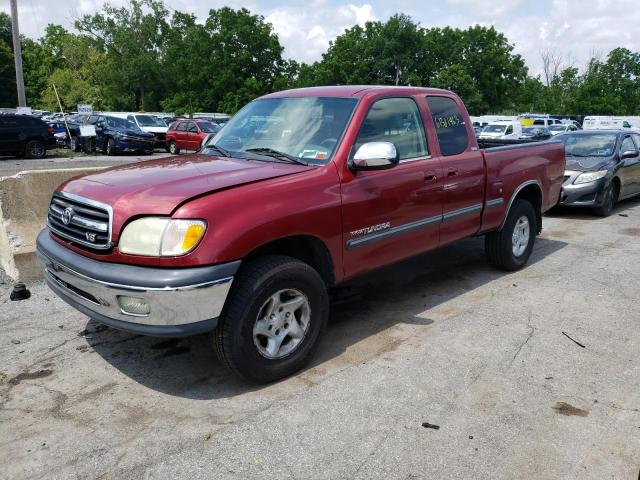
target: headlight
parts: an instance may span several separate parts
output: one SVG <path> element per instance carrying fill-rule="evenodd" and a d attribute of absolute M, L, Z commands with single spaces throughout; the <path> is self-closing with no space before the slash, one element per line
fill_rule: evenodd
<path fill-rule="evenodd" d="M 120 237 L 119 244 L 119 249 L 122 253 L 147 256 L 179 256 L 190 252 L 196 247 L 202 238 L 206 229 L 206 223 L 201 220 L 189 220 L 154 217 L 146 217 L 134 221 L 126 226 Z"/>
<path fill-rule="evenodd" d="M 593 182 L 597 180 L 606 176 L 608 172 L 607 170 L 602 170 L 595 172 L 589 172 L 581 174 L 575 179 L 574 184 L 581 184 Z"/>

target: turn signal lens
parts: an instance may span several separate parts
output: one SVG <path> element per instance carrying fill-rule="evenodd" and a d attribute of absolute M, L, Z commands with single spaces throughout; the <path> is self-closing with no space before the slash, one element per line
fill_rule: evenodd
<path fill-rule="evenodd" d="M 176 219 L 170 221 L 164 231 L 162 241 L 160 252 L 161 256 L 177 256 L 186 254 L 194 248 L 200 242 L 205 230 L 205 222 L 198 220 L 188 220 Z"/>
<path fill-rule="evenodd" d="M 195 224 L 189 226 L 185 235 L 184 239 L 182 243 L 182 251 L 189 251 L 195 247 L 203 236 L 205 228 L 203 224 Z"/>

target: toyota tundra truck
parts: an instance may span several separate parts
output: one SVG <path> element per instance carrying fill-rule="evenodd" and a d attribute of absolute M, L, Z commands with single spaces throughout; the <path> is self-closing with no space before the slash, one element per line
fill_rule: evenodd
<path fill-rule="evenodd" d="M 270 382 L 289 375 L 301 368 L 312 356 L 329 318 L 329 289 L 352 278 L 467 237 L 484 235 L 488 262 L 510 272 L 526 265 L 542 225 L 542 214 L 558 202 L 565 169 L 564 146 L 557 141 L 480 150 L 465 106 L 455 93 L 439 89 L 375 86 L 343 86 L 298 89 L 266 95 L 246 105 L 198 154 L 149 161 L 112 168 L 65 182 L 52 194 L 47 226 L 37 237 L 37 250 L 49 287 L 65 301 L 90 318 L 114 328 L 145 335 L 176 337 L 212 332 L 212 345 L 223 362 L 251 382 Z"/>

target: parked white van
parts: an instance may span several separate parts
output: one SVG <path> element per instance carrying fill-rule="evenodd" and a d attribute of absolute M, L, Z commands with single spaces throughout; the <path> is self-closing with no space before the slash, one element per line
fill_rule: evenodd
<path fill-rule="evenodd" d="M 634 127 L 626 120 L 622 118 L 610 116 L 587 116 L 583 122 L 583 129 L 588 130 L 629 129 L 638 130 L 638 128 Z"/>
<path fill-rule="evenodd" d="M 481 139 L 519 139 L 522 134 L 522 126 L 520 121 L 516 120 L 507 120 L 503 121 L 490 122 L 487 126 L 485 126 L 477 138 Z"/>

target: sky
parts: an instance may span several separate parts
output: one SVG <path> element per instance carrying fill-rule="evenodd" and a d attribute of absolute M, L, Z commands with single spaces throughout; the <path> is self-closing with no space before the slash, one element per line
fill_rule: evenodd
<path fill-rule="evenodd" d="M 210 8 L 218 8 L 225 5 L 235 8 L 245 7 L 254 13 L 262 15 L 272 24 L 284 47 L 286 57 L 307 62 L 319 60 L 333 39 L 347 28 L 371 20 L 385 20 L 395 13 L 405 13 L 425 27 L 442 27 L 447 26 L 463 28 L 477 24 L 488 26 L 492 25 L 505 34 L 517 52 L 523 56 L 532 74 L 542 73 L 541 51 L 550 51 L 562 56 L 565 64 L 583 68 L 591 56 L 605 57 L 611 49 L 621 46 L 640 53 L 640 0 L 410 0 L 353 2 L 336 0 L 279 1 L 271 0 L 255 1 L 189 0 L 164 0 L 168 9 L 193 13 L 201 20 L 205 19 Z M 61 24 L 71 30 L 74 18 L 100 10 L 104 0 L 18 0 L 20 28 L 21 33 L 34 38 L 41 37 L 48 23 Z M 0 0 L 0 10 L 9 13 L 9 0 Z M 111 0 L 114 5 L 127 4 L 127 0 Z"/>

